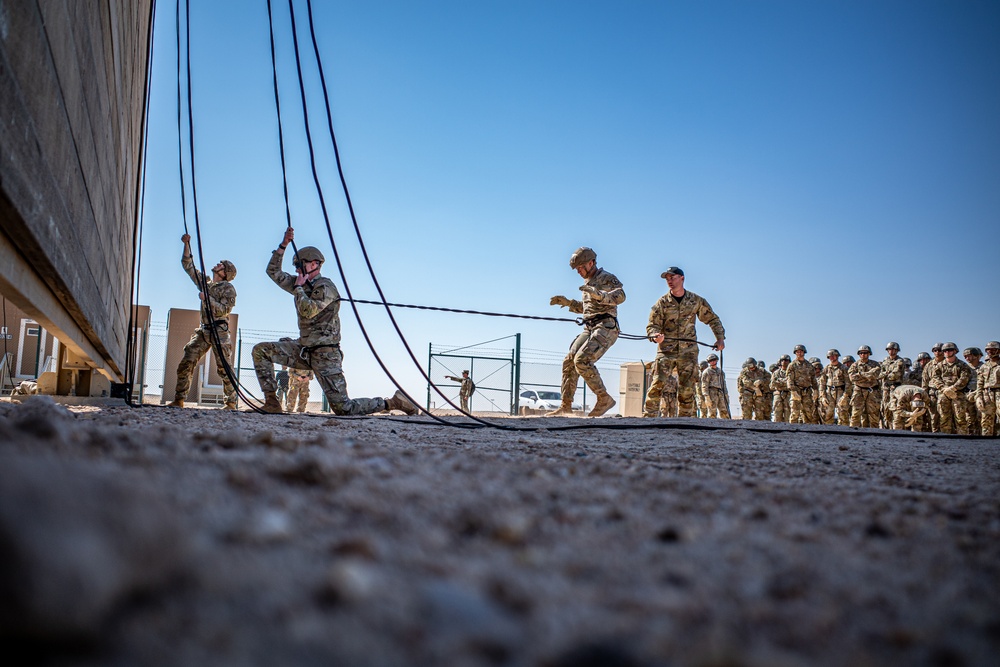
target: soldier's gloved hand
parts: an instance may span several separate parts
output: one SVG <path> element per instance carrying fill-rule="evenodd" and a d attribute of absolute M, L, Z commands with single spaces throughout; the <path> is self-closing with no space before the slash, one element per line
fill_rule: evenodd
<path fill-rule="evenodd" d="M 565 296 L 558 295 L 554 296 L 550 299 L 550 305 L 553 305 L 562 307 L 566 307 L 570 305 L 571 301 Z"/>
<path fill-rule="evenodd" d="M 595 296 L 601 296 L 602 292 L 595 287 L 586 284 L 580 286 L 579 289 L 581 292 L 588 293 Z"/>
<path fill-rule="evenodd" d="M 763 393 L 759 387 L 755 387 L 754 392 L 755 396 L 759 397 L 763 397 Z"/>
<path fill-rule="evenodd" d="M 905 422 L 906 426 L 910 427 L 914 426 L 918 419 L 920 415 L 913 413 Z"/>
<path fill-rule="evenodd" d="M 942 391 L 947 397 L 954 400 L 957 396 L 957 391 L 952 387 L 947 387 Z"/>

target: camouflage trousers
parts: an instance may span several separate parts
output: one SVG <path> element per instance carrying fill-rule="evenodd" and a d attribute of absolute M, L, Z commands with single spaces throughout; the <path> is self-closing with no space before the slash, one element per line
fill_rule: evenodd
<path fill-rule="evenodd" d="M 940 417 L 938 411 L 938 394 L 936 389 L 931 388 L 926 391 L 928 395 L 926 399 L 928 410 L 925 416 L 925 421 L 929 421 L 931 432 L 936 433 L 940 432 Z"/>
<path fill-rule="evenodd" d="M 965 392 L 958 392 L 953 400 L 942 392 L 938 396 L 938 412 L 940 419 L 940 432 L 950 434 L 968 434 L 968 428 Z"/>
<path fill-rule="evenodd" d="M 981 428 L 980 400 L 971 398 L 968 394 L 965 402 L 967 427 L 969 435 L 982 435 Z"/>
<path fill-rule="evenodd" d="M 789 421 L 794 424 L 801 423 L 813 424 L 818 423 L 818 415 L 815 400 L 814 390 L 810 387 L 790 389 L 790 410 Z"/>
<path fill-rule="evenodd" d="M 710 388 L 708 399 L 711 403 L 711 409 L 706 408 L 703 413 L 703 417 L 710 418 L 717 418 L 730 419 L 731 417 L 726 401 L 725 395 L 721 389 L 714 388 Z"/>
<path fill-rule="evenodd" d="M 665 392 L 661 395 L 660 416 L 663 417 L 677 417 L 678 411 L 677 392 L 671 392 L 669 393 Z"/>
<path fill-rule="evenodd" d="M 765 395 L 756 396 L 755 392 L 743 391 L 740 395 L 740 402 L 743 420 L 770 420 L 770 411 L 766 406 L 766 400 Z"/>
<path fill-rule="evenodd" d="M 827 424 L 832 424 L 837 423 L 843 425 L 848 425 L 850 418 L 850 408 L 848 403 L 848 399 L 843 386 L 838 386 L 834 387 L 827 387 L 822 402 L 823 411 L 822 418 L 822 423 Z"/>
<path fill-rule="evenodd" d="M 575 395 L 579 378 L 582 378 L 598 398 L 608 393 L 595 364 L 619 338 L 619 331 L 613 320 L 605 320 L 592 326 L 588 325 L 573 341 L 562 364 L 561 400 L 563 405 L 569 405 Z"/>
<path fill-rule="evenodd" d="M 850 426 L 875 428 L 879 428 L 880 391 L 878 387 L 866 388 L 855 386 L 851 399 L 851 410 Z"/>
<path fill-rule="evenodd" d="M 299 378 L 292 376 L 289 380 L 289 385 L 286 406 L 289 412 L 297 411 L 301 413 L 305 412 L 310 394 L 310 382 L 308 378 Z"/>
<path fill-rule="evenodd" d="M 678 409 L 678 417 L 693 417 L 698 416 L 695 401 L 695 385 L 698 380 L 699 372 L 697 350 L 691 355 L 667 356 L 659 352 L 653 363 L 653 379 L 647 391 L 644 407 L 644 417 L 656 417 L 659 412 L 661 399 L 668 376 L 676 369 L 678 378 L 678 389 L 677 393 Z"/>
<path fill-rule="evenodd" d="M 1000 389 L 980 389 L 981 396 L 980 407 L 982 435 L 992 437 L 997 435 L 997 417 L 1000 412 Z"/>
<path fill-rule="evenodd" d="M 773 409 L 773 418 L 774 422 L 788 423 L 790 418 L 790 393 L 788 390 L 775 392 L 772 405 Z"/>
<path fill-rule="evenodd" d="M 198 327 L 184 348 L 183 355 L 177 369 L 177 379 L 174 400 L 185 400 L 190 390 L 194 370 L 207 351 L 212 348 L 211 333 L 206 329 Z M 236 392 L 226 373 L 221 358 L 214 354 L 217 370 L 223 382 L 224 399 L 226 404 L 235 406 L 237 402 Z M 219 337 L 222 348 L 227 358 L 231 358 L 232 347 L 228 331 L 218 330 Z"/>
<path fill-rule="evenodd" d="M 892 410 L 892 430 L 909 430 L 915 432 L 922 432 L 924 429 L 924 414 L 920 415 L 912 426 L 907 426 L 906 422 L 912 414 L 912 413 L 897 409 Z"/>
<path fill-rule="evenodd" d="M 774 396 L 774 392 L 765 392 L 763 396 L 763 401 L 762 420 L 767 421 L 772 421 L 772 415 Z"/>
<path fill-rule="evenodd" d="M 349 399 L 347 392 L 347 386 L 342 367 L 343 356 L 339 346 L 328 346 L 314 349 L 310 352 L 305 352 L 303 347 L 295 340 L 287 339 L 281 341 L 259 343 L 253 347 L 252 356 L 255 369 L 261 389 L 265 392 L 277 392 L 277 383 L 274 376 L 274 363 L 282 364 L 290 368 L 313 370 L 332 411 L 338 415 L 364 415 L 385 410 L 386 404 L 384 398 L 367 398 Z"/>

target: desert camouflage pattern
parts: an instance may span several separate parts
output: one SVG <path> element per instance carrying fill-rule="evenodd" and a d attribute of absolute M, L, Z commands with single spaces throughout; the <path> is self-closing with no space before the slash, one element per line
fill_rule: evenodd
<path fill-rule="evenodd" d="M 773 393 L 773 420 L 776 422 L 788 423 L 790 419 L 790 390 L 788 389 L 787 370 L 783 369 L 779 366 L 772 375 L 771 386 Z"/>
<path fill-rule="evenodd" d="M 742 370 L 737 380 L 737 385 L 740 395 L 740 401 L 743 420 L 748 420 L 752 419 L 761 421 L 770 419 L 770 409 L 765 407 L 766 400 L 764 392 L 765 380 L 764 373 L 755 366 L 746 366 Z"/>
<path fill-rule="evenodd" d="M 883 423 L 887 428 L 892 422 L 892 414 L 890 406 L 893 390 L 904 382 L 906 371 L 905 363 L 902 357 L 898 356 L 894 359 L 887 357 L 880 362 L 880 378 L 882 390 L 882 395 L 880 407 Z"/>
<path fill-rule="evenodd" d="M 667 376 L 661 398 L 660 417 L 674 417 L 678 416 L 678 409 L 677 394 L 679 382 L 676 375 L 672 373 Z M 700 382 L 697 382 L 696 387 L 700 387 Z"/>
<path fill-rule="evenodd" d="M 763 382 L 761 388 L 763 393 L 764 405 L 762 412 L 765 416 L 764 419 L 770 421 L 772 418 L 774 391 L 771 386 L 772 374 L 766 369 L 758 366 L 763 376 Z"/>
<path fill-rule="evenodd" d="M 998 435 L 997 418 L 1000 413 L 1000 362 L 988 359 L 977 369 L 977 393 L 979 400 L 981 431 L 982 435 L 992 437 Z"/>
<path fill-rule="evenodd" d="M 289 370 L 289 385 L 287 395 L 287 411 L 302 413 L 306 411 L 310 394 L 310 382 L 313 378 L 315 373 L 311 370 L 293 368 Z"/>
<path fill-rule="evenodd" d="M 879 383 L 880 379 L 881 368 L 878 363 L 870 359 L 866 363 L 859 359 L 850 367 L 849 376 L 853 389 L 851 400 L 851 409 L 850 426 L 858 427 L 879 428 L 881 396 Z"/>
<path fill-rule="evenodd" d="M 466 377 L 446 376 L 446 379 L 460 383 L 459 394 L 461 409 L 466 412 L 470 412 L 470 399 L 475 390 L 475 385 L 470 377 Z"/>
<path fill-rule="evenodd" d="M 970 366 L 956 355 L 952 364 L 946 360 L 934 365 L 934 373 L 930 381 L 933 388 L 937 389 L 938 395 L 937 406 L 940 419 L 940 430 L 944 433 L 951 433 L 968 434 L 968 428 L 966 404 L 966 390 L 971 372 Z"/>
<path fill-rule="evenodd" d="M 940 418 L 937 403 L 938 393 L 936 388 L 932 385 L 932 381 L 934 374 L 934 369 L 939 360 L 932 359 L 924 365 L 921 376 L 921 386 L 925 389 L 926 393 L 925 399 L 928 404 L 928 410 L 930 425 L 930 431 L 935 433 L 940 432 Z"/>
<path fill-rule="evenodd" d="M 702 371 L 700 377 L 700 382 L 703 394 L 710 405 L 706 405 L 706 418 L 731 418 L 726 396 L 727 390 L 726 386 L 725 375 L 721 368 L 709 366 Z"/>
<path fill-rule="evenodd" d="M 923 393 L 923 389 L 918 386 L 904 384 L 893 390 L 889 406 L 892 417 L 891 426 L 893 430 L 908 430 L 918 432 L 922 431 L 924 422 L 923 417 L 927 410 L 925 402 L 925 407 L 918 407 L 913 405 L 914 394 Z"/>
<path fill-rule="evenodd" d="M 982 367 L 982 361 L 977 366 L 973 366 L 970 362 L 970 379 L 966 389 L 966 399 L 964 403 L 966 414 L 967 431 L 969 435 L 981 435 L 981 408 L 979 399 L 977 382 L 978 378 L 978 369 Z"/>
<path fill-rule="evenodd" d="M 224 320 L 228 322 L 227 318 L 234 308 L 236 303 L 237 293 L 235 288 L 229 280 L 214 281 L 209 279 L 207 285 L 206 300 L 209 306 L 209 314 L 204 307 L 200 307 L 202 327 L 206 327 L 214 321 Z M 203 273 L 195 269 L 193 257 L 185 253 L 182 257 L 182 266 L 200 292 L 203 290 Z M 228 325 L 225 330 L 228 336 Z"/>
<path fill-rule="evenodd" d="M 824 398 L 823 404 L 824 410 L 822 421 L 826 424 L 848 424 L 850 419 L 849 392 L 851 383 L 848 368 L 838 360 L 836 363 L 829 363 L 824 367 L 819 381 L 821 394 Z"/>
<path fill-rule="evenodd" d="M 790 393 L 790 423 L 818 423 L 816 416 L 815 400 L 818 387 L 818 382 L 815 370 L 812 364 L 806 360 L 795 359 L 788 365 L 786 385 Z"/>
<path fill-rule="evenodd" d="M 571 344 L 562 366 L 561 394 L 563 406 L 568 408 L 576 391 L 578 380 L 582 377 L 590 389 L 599 397 L 608 393 L 601 377 L 596 367 L 596 363 L 618 339 L 620 333 L 617 322 L 617 308 L 626 298 L 622 283 L 612 274 L 598 267 L 594 275 L 584 283 L 597 289 L 600 294 L 582 293 L 582 300 L 571 300 L 568 307 L 571 312 L 583 315 L 584 329 Z M 610 315 L 606 319 L 587 321 L 599 315 Z"/>

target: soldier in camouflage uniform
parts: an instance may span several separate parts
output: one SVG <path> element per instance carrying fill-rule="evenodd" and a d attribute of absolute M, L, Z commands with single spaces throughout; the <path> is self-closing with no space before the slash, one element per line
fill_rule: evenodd
<path fill-rule="evenodd" d="M 708 367 L 701 373 L 700 380 L 706 410 L 705 417 L 709 418 L 720 417 L 724 419 L 731 419 L 726 396 L 728 391 L 723 370 L 717 366 L 719 356 L 711 352 L 707 358 Z"/>
<path fill-rule="evenodd" d="M 908 371 L 907 375 L 906 384 L 923 387 L 922 382 L 923 364 L 921 360 L 923 359 L 930 360 L 930 355 L 925 352 L 920 352 L 917 357 L 917 363 Z M 927 397 L 924 395 L 924 402 L 927 403 Z"/>
<path fill-rule="evenodd" d="M 1000 412 L 1000 341 L 989 341 L 985 347 L 988 358 L 980 367 L 977 372 L 977 393 L 981 415 L 981 427 L 982 435 L 993 437 L 997 435 L 997 417 Z"/>
<path fill-rule="evenodd" d="M 840 352 L 836 349 L 829 349 L 827 357 L 830 363 L 823 369 L 820 384 L 821 390 L 825 397 L 825 413 L 822 420 L 824 424 L 841 424 L 846 425 L 849 421 L 848 390 L 850 383 L 849 372 L 847 367 L 839 361 Z"/>
<path fill-rule="evenodd" d="M 206 282 L 204 274 L 195 269 L 190 243 L 190 235 L 184 234 L 181 239 L 184 245 L 182 256 L 182 267 L 199 289 L 206 289 L 208 293 L 199 291 L 199 298 L 208 305 L 201 308 L 201 324 L 184 348 L 183 356 L 178 366 L 174 398 L 168 405 L 172 407 L 183 407 L 191 386 L 193 371 L 202 358 L 213 345 L 211 329 L 215 328 L 224 356 L 231 359 L 232 349 L 228 318 L 235 305 L 237 294 L 231 282 L 236 277 L 236 266 L 228 260 L 221 260 L 212 270 L 212 279 Z M 222 359 L 216 349 L 215 359 L 218 372 L 223 381 L 224 409 L 235 410 L 237 406 L 236 392 L 226 372 Z"/>
<path fill-rule="evenodd" d="M 756 360 L 750 356 L 745 362 L 737 381 L 738 389 L 740 393 L 740 401 L 743 420 L 765 420 L 769 419 L 770 410 L 764 411 L 764 394 L 763 389 L 765 377 L 757 366 Z"/>
<path fill-rule="evenodd" d="M 761 386 L 764 402 L 763 411 L 763 420 L 768 421 L 772 420 L 772 411 L 774 392 L 771 386 L 772 373 L 768 371 L 765 362 L 761 359 L 757 359 L 757 366 L 763 376 L 763 381 Z"/>
<path fill-rule="evenodd" d="M 904 368 L 904 373 L 902 383 L 907 385 L 920 386 L 920 380 L 919 376 L 914 375 L 913 370 L 912 362 L 910 358 L 905 357 L 903 358 Z"/>
<path fill-rule="evenodd" d="M 856 427 L 862 426 L 872 428 L 879 428 L 880 391 L 879 393 L 880 365 L 870 359 L 871 349 L 868 345 L 861 345 L 858 350 L 859 360 L 850 366 L 849 377 L 853 387 L 851 402 L 852 411 L 849 426 Z"/>
<path fill-rule="evenodd" d="M 981 427 L 980 402 L 977 389 L 978 370 L 982 365 L 982 351 L 975 347 L 963 349 L 963 356 L 970 367 L 970 379 L 966 391 L 966 419 L 969 435 L 981 435 Z"/>
<path fill-rule="evenodd" d="M 896 342 L 890 340 L 885 349 L 889 356 L 880 363 L 880 375 L 882 391 L 880 406 L 883 428 L 891 428 L 893 417 L 889 406 L 894 389 L 903 383 L 906 371 L 904 361 L 899 355 L 900 345 Z"/>
<path fill-rule="evenodd" d="M 824 367 L 818 357 L 810 357 L 808 360 L 814 369 L 817 381 L 817 389 L 813 403 L 814 414 L 812 423 L 818 424 L 823 423 L 823 417 L 825 413 L 825 396 L 822 371 Z"/>
<path fill-rule="evenodd" d="M 579 288 L 583 294 L 581 300 L 571 300 L 564 296 L 553 296 L 549 304 L 569 308 L 570 312 L 582 314 L 584 331 L 575 338 L 563 362 L 561 389 L 561 407 L 545 416 L 572 415 L 572 400 L 576 391 L 578 380 L 581 376 L 597 397 L 594 408 L 588 413 L 588 417 L 599 417 L 609 410 L 617 403 L 607 391 L 595 364 L 617 340 L 620 333 L 617 317 L 617 308 L 626 298 L 622 283 L 612 274 L 596 266 L 596 252 L 589 247 L 580 247 L 570 257 L 570 266 L 587 282 Z"/>
<path fill-rule="evenodd" d="M 781 355 L 779 362 L 780 366 L 774 370 L 772 375 L 771 386 L 774 393 L 773 406 L 773 421 L 787 423 L 790 418 L 790 392 L 788 388 L 787 375 L 787 370 L 792 358 L 788 355 Z"/>
<path fill-rule="evenodd" d="M 300 337 L 296 340 L 288 338 L 273 342 L 259 343 L 253 347 L 252 356 L 258 380 L 265 397 L 264 411 L 281 414 L 282 408 L 277 398 L 274 366 L 276 362 L 292 368 L 313 370 L 332 411 L 338 415 L 364 415 L 387 410 L 400 410 L 407 414 L 415 414 L 419 409 L 399 390 L 390 398 L 349 398 L 342 368 L 343 356 L 341 349 L 340 294 L 333 281 L 319 274 L 325 258 L 318 249 L 312 246 L 299 248 L 293 261 L 296 269 L 296 276 L 281 271 L 285 249 L 294 237 L 293 228 L 287 227 L 281 244 L 273 252 L 267 267 L 267 274 L 282 289 L 293 295 L 297 314 Z"/>
<path fill-rule="evenodd" d="M 307 407 L 310 394 L 310 382 L 314 376 L 313 370 L 293 368 L 289 370 L 289 384 L 286 405 L 288 412 L 295 412 L 304 413 Z"/>
<path fill-rule="evenodd" d="M 786 385 L 790 393 L 790 423 L 816 423 L 815 396 L 818 386 L 815 370 L 810 362 L 805 359 L 806 350 L 805 346 L 800 344 L 794 347 L 795 358 L 789 365 L 786 371 Z"/>
<path fill-rule="evenodd" d="M 921 385 L 925 392 L 925 400 L 928 404 L 928 411 L 930 415 L 931 431 L 935 433 L 940 432 L 940 414 L 938 408 L 938 391 L 932 382 L 934 375 L 936 365 L 944 362 L 944 355 L 941 348 L 943 343 L 938 342 L 931 349 L 934 358 L 929 361 L 924 365 L 922 375 Z"/>
<path fill-rule="evenodd" d="M 695 385 L 696 389 L 696 400 L 698 413 L 698 417 L 707 418 L 707 409 L 705 406 L 705 397 L 702 390 L 701 375 L 708 366 L 708 362 L 705 360 L 699 361 L 698 380 Z"/>
<path fill-rule="evenodd" d="M 926 405 L 923 399 L 923 390 L 921 386 L 902 385 L 894 389 L 890 403 L 890 411 L 892 415 L 891 428 L 895 430 L 908 430 L 919 432 L 923 430 L 923 417 L 926 411 Z"/>
<path fill-rule="evenodd" d="M 666 376 L 676 370 L 678 377 L 678 411 L 680 417 L 692 417 L 696 415 L 695 396 L 695 386 L 698 380 L 698 350 L 696 336 L 696 317 L 710 327 L 717 340 L 712 349 L 722 350 L 725 346 L 725 331 L 721 321 L 704 298 L 684 288 L 685 274 L 679 267 L 670 267 L 660 275 L 667 281 L 669 291 L 654 304 L 651 310 L 646 330 L 650 340 L 658 345 L 654 378 L 647 392 L 643 416 L 652 417 L 657 413 Z"/>
<path fill-rule="evenodd" d="M 957 357 L 958 349 L 954 342 L 946 342 L 941 348 L 946 360 L 935 365 L 930 383 L 938 392 L 938 408 L 941 432 L 952 434 L 968 434 L 965 405 L 967 388 L 971 371 L 970 366 Z"/>
<path fill-rule="evenodd" d="M 451 376 L 445 376 L 446 379 L 461 383 L 459 395 L 461 408 L 463 412 L 470 412 L 470 403 L 471 397 L 475 390 L 475 383 L 470 379 L 470 370 L 462 370 L 462 378 Z"/>

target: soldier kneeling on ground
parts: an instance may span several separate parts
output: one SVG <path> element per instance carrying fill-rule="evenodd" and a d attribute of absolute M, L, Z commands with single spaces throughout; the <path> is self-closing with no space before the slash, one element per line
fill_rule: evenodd
<path fill-rule="evenodd" d="M 926 412 L 926 405 L 924 401 L 924 393 L 922 388 L 914 385 L 902 385 L 897 387 L 892 391 L 889 406 L 892 416 L 892 430 L 908 430 L 918 432 L 923 431 L 923 419 Z"/>

